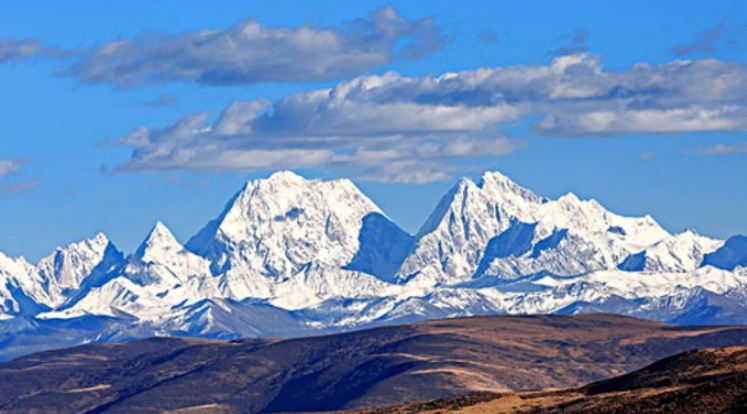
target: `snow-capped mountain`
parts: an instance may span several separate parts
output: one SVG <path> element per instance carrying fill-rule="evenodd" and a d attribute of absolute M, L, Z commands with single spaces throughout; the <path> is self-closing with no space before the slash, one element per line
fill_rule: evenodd
<path fill-rule="evenodd" d="M 45 283 L 45 289 L 49 297 L 48 305 L 54 307 L 62 305 L 69 294 L 82 288 L 82 284 L 85 280 L 89 284 L 100 278 L 122 262 L 123 256 L 104 234 L 99 233 L 94 238 L 71 244 L 65 248 L 58 247 L 52 255 L 44 258 L 37 264 L 35 271 Z"/>
<path fill-rule="evenodd" d="M 547 200 L 516 184 L 500 173 L 486 173 L 478 184 L 464 178 L 443 198 L 420 232 L 415 250 L 406 260 L 400 272 L 400 277 L 424 280 L 428 283 L 454 284 L 485 276 L 495 276 L 505 280 L 545 271 L 560 275 L 575 275 L 597 270 L 612 269 L 628 256 L 669 236 L 652 218 L 627 218 L 610 213 L 594 200 L 582 201 L 571 193 L 557 200 Z"/>
<path fill-rule="evenodd" d="M 359 248 L 359 236 L 365 216 L 382 212 L 351 181 L 342 179 L 327 182 L 316 180 L 310 181 L 290 172 L 280 172 L 267 179 L 249 182 L 241 192 L 234 197 L 219 217 L 211 222 L 186 245 L 193 251 L 211 260 L 215 274 L 230 271 L 282 281 L 296 274 L 311 263 L 339 268 L 350 262 Z"/>
<path fill-rule="evenodd" d="M 658 242 L 646 249 L 627 257 L 617 268 L 628 271 L 663 272 L 692 272 L 701 266 L 707 253 L 717 251 L 725 242 L 712 239 L 698 235 L 694 230 L 688 230 L 683 233 L 671 236 Z"/>
<path fill-rule="evenodd" d="M 630 218 L 611 213 L 595 200 L 581 200 L 572 193 L 553 201 L 537 195 L 497 172 L 487 173 L 477 182 L 462 178 L 443 198 L 415 236 L 402 230 L 349 180 L 309 180 L 290 172 L 282 172 L 250 182 L 230 200 L 223 212 L 183 246 L 163 223 L 157 223 L 135 252 L 126 257 L 102 234 L 58 250 L 34 266 L 22 258 L 0 257 L 0 331 L 6 339 L 0 347 L 0 360 L 24 351 L 89 342 L 116 341 L 153 335 L 191 335 L 228 338 L 299 335 L 462 315 L 488 314 L 610 312 L 679 323 L 747 323 L 747 238 L 735 237 L 726 242 L 703 237 L 692 231 L 671 235 L 650 217 Z"/>

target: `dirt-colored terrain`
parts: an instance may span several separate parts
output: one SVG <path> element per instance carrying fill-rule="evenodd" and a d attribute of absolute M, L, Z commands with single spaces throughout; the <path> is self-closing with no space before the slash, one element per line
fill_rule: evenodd
<path fill-rule="evenodd" d="M 468 414 L 562 414 L 665 413 L 692 414 L 736 414 L 747 413 L 747 346 L 692 351 L 665 359 L 633 373 L 581 387 L 558 391 L 523 393 L 482 393 L 387 408 L 343 412 L 337 414 L 435 414 L 439 413 Z"/>
<path fill-rule="evenodd" d="M 444 320 L 319 337 L 284 340 L 252 340 L 228 342 L 186 339 L 153 339 L 114 345 L 94 345 L 41 353 L 0 364 L 0 413 L 241 413 L 319 411 L 380 407 L 436 399 L 474 392 L 504 393 L 574 387 L 633 371 L 660 359 L 692 349 L 747 345 L 747 327 L 681 327 L 609 315 L 484 317 Z M 520 407 L 527 395 L 510 395 L 496 401 L 494 393 L 489 395 L 493 403 Z M 575 398 L 565 394 L 546 394 L 531 394 L 534 401 Z M 586 399 L 595 388 L 573 392 Z M 470 396 L 453 399 L 457 402 L 479 397 Z"/>

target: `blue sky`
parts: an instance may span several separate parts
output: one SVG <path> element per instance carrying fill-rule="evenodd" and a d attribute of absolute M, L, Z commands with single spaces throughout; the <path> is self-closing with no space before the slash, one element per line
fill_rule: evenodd
<path fill-rule="evenodd" d="M 744 94 L 747 15 L 742 1 L 639 1 L 473 1 L 319 2 L 159 1 L 0 2 L 0 252 L 36 259 L 63 245 L 104 231 L 125 251 L 132 251 L 158 219 L 165 221 L 183 242 L 203 226 L 248 179 L 265 176 L 277 168 L 291 168 L 311 177 L 349 176 L 402 227 L 415 232 L 447 189 L 461 176 L 478 177 L 485 169 L 499 170 L 540 194 L 554 198 L 571 190 L 583 198 L 595 198 L 611 210 L 626 215 L 651 214 L 672 232 L 692 228 L 717 238 L 747 232 L 747 138 Z M 210 110 L 191 132 L 176 136 L 174 125 Z M 260 30 L 275 40 L 239 40 L 241 30 Z M 494 76 L 477 82 L 479 67 Z M 206 29 L 218 31 L 216 36 L 199 34 Z M 342 42 L 330 47 L 329 35 Z M 236 47 L 226 53 L 225 40 Z"/>

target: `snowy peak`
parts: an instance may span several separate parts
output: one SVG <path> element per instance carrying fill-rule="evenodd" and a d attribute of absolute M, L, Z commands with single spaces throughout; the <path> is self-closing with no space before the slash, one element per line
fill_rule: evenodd
<path fill-rule="evenodd" d="M 342 219 L 352 216 L 360 218 L 368 212 L 381 212 L 351 181 L 344 179 L 330 181 L 308 180 L 292 172 L 285 171 L 276 173 L 265 179 L 260 179 L 248 182 L 242 192 L 235 196 L 219 219 L 220 221 L 217 231 L 224 238 L 235 241 L 240 241 L 252 236 L 250 233 L 260 228 L 272 227 L 278 223 L 305 223 L 310 213 L 318 213 L 320 209 L 327 213 L 335 214 Z"/>
<path fill-rule="evenodd" d="M 226 336 L 269 335 L 295 325 L 305 332 L 356 328 L 400 321 L 452 316 L 497 313 L 610 312 L 665 321 L 723 323 L 736 315 L 738 324 L 747 320 L 747 237 L 735 237 L 725 243 L 703 237 L 692 231 L 671 236 L 649 216 L 631 218 L 612 213 L 599 203 L 569 193 L 555 200 L 543 198 L 498 172 L 485 173 L 477 183 L 464 177 L 443 197 L 416 237 L 404 232 L 349 180 L 310 180 L 291 172 L 281 172 L 249 182 L 229 201 L 220 215 L 183 246 L 163 223 L 157 223 L 134 254 L 125 260 L 103 234 L 58 250 L 35 267 L 23 260 L 0 256 L 0 320 L 24 316 L 46 319 L 75 318 L 74 327 L 86 325 L 90 315 L 104 315 L 112 331 Z M 79 341 L 100 337 L 101 331 L 97 325 Z"/>
<path fill-rule="evenodd" d="M 350 181 L 346 179 L 327 181 L 306 179 L 292 172 L 278 172 L 267 178 L 250 181 L 231 201 L 221 215 L 210 223 L 186 245 L 189 249 L 211 260 L 213 273 L 221 273 L 231 269 L 237 269 L 246 277 L 260 276 L 285 279 L 311 265 L 338 269 L 349 263 L 359 249 L 359 239 L 364 217 L 374 213 L 382 214 L 381 210 Z"/>
<path fill-rule="evenodd" d="M 645 272 L 690 272 L 696 270 L 703 261 L 705 256 L 719 248 L 724 242 L 701 236 L 693 230 L 688 230 L 682 233 L 671 236 L 642 251 L 631 255 L 618 266 L 619 270 Z"/>
<path fill-rule="evenodd" d="M 159 220 L 157 223 L 136 251 L 135 256 L 144 262 L 157 261 L 161 257 L 179 252 L 184 248 L 177 240 L 171 231 Z"/>
<path fill-rule="evenodd" d="M 175 237 L 165 224 L 159 221 L 150 232 L 136 252 L 129 260 L 128 265 L 123 269 L 124 277 L 142 286 L 154 285 L 159 286 L 178 286 L 195 277 L 203 278 L 209 276 L 209 265 L 206 260 L 187 250 Z"/>
<path fill-rule="evenodd" d="M 611 213 L 595 200 L 582 200 L 571 192 L 555 200 L 548 200 L 515 183 L 503 174 L 491 172 L 484 174 L 479 184 L 464 178 L 443 198 L 420 232 L 414 252 L 407 258 L 399 274 L 400 278 L 417 274 L 420 279 L 432 283 L 459 283 L 484 274 L 513 278 L 542 271 L 550 271 L 557 274 L 570 275 L 596 270 L 613 269 L 631 253 L 640 251 L 670 235 L 649 217 L 629 218 Z M 506 246 L 521 239 L 521 248 Z"/>
<path fill-rule="evenodd" d="M 56 292 L 56 296 L 66 290 L 74 290 L 80 288 L 83 281 L 97 271 L 104 271 L 109 269 L 101 269 L 102 266 L 106 267 L 122 259 L 122 255 L 103 233 L 99 233 L 94 237 L 77 243 L 73 243 L 64 248 L 58 247 L 53 254 L 43 259 L 37 264 L 36 269 L 42 277 L 56 285 L 60 292 Z"/>
<path fill-rule="evenodd" d="M 483 190 L 488 192 L 493 198 L 506 200 L 517 199 L 530 203 L 541 203 L 545 201 L 543 198 L 538 196 L 530 190 L 519 185 L 514 182 L 508 177 L 498 172 L 485 172 L 477 186 Z"/>

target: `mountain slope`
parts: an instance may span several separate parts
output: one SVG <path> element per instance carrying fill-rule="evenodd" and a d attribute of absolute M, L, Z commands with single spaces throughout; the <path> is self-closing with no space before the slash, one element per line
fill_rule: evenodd
<path fill-rule="evenodd" d="M 665 356 L 699 347 L 747 344 L 747 327 L 684 328 L 627 318 L 601 315 L 589 316 L 490 317 L 447 320 L 376 329 L 323 337 L 288 340 L 213 341 L 190 339 L 153 339 L 117 345 L 94 345 L 32 355 L 0 365 L 0 379 L 5 385 L 0 397 L 0 411 L 7 413 L 37 412 L 72 413 L 147 413 L 190 408 L 191 412 L 279 412 L 374 407 L 454 395 L 472 391 L 533 390 L 572 386 L 632 371 Z"/>
<path fill-rule="evenodd" d="M 549 392 L 510 394 L 480 393 L 402 406 L 356 411 L 355 414 L 374 414 L 438 412 L 471 414 L 484 413 L 504 414 L 519 413 L 545 414 L 556 413 L 610 414 L 615 413 L 677 413 L 690 414 L 713 413 L 735 414 L 747 411 L 747 347 L 742 346 L 686 352 L 657 362 L 639 371 L 579 388 Z"/>

